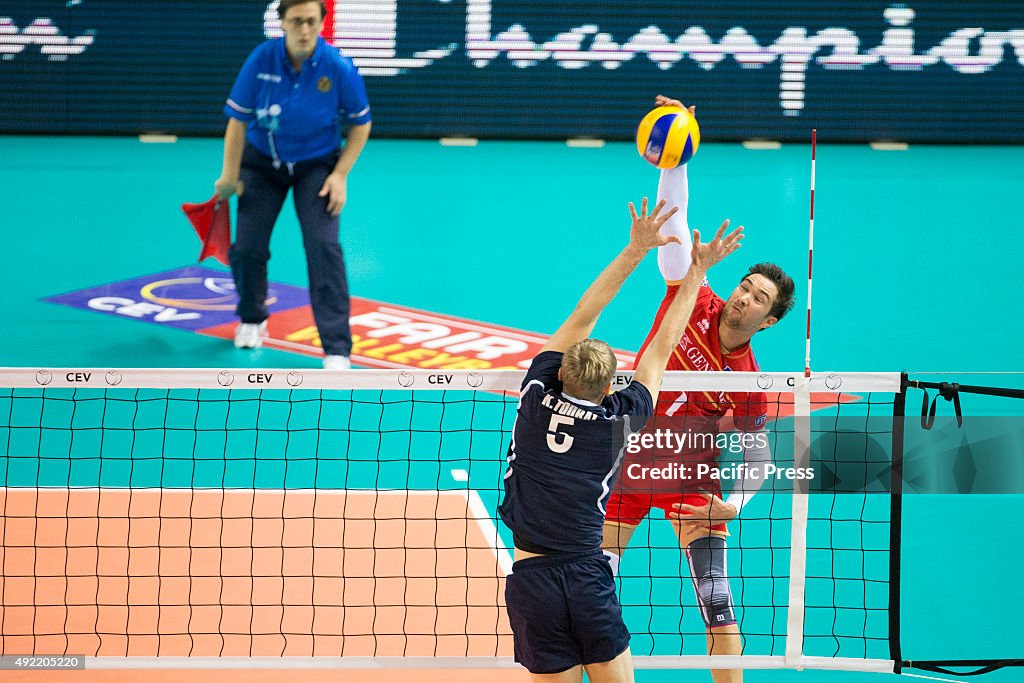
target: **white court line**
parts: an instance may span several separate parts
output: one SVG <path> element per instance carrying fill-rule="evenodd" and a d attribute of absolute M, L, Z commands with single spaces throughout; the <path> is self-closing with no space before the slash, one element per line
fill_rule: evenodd
<path fill-rule="evenodd" d="M 946 683 L 957 683 L 959 682 L 952 679 L 941 678 L 932 676 L 928 676 L 919 674 L 912 674 L 900 671 L 902 672 L 898 676 L 904 676 L 929 680 L 940 681 Z"/>
<path fill-rule="evenodd" d="M 463 469 L 452 469 L 450 473 L 452 477 L 455 481 L 462 482 L 468 482 L 468 472 Z"/>
<path fill-rule="evenodd" d="M 469 510 L 480 526 L 481 530 L 491 546 L 504 577 L 511 574 L 513 561 L 508 548 L 503 545 L 499 546 L 501 540 L 496 526 L 487 511 L 477 491 L 471 489 L 459 492 L 464 496 Z"/>

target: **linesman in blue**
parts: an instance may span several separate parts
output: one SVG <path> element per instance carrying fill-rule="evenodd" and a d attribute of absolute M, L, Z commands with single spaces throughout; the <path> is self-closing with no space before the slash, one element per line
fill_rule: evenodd
<path fill-rule="evenodd" d="M 306 251 L 311 305 L 325 355 L 325 369 L 348 369 L 352 343 L 349 321 L 350 302 L 344 258 L 339 239 L 339 216 L 347 197 L 347 178 L 370 135 L 371 116 L 364 83 L 354 64 L 319 36 L 327 10 L 322 0 L 281 0 L 278 11 L 285 37 L 265 41 L 250 54 L 236 80 L 224 111 L 229 120 L 225 135 L 223 169 L 214 189 L 222 199 L 239 194 L 236 236 L 228 255 L 239 299 L 236 313 L 242 321 L 236 329 L 235 344 L 238 348 L 259 348 L 267 334 L 267 269 L 271 232 L 291 188 Z M 347 127 L 346 144 L 341 147 L 341 130 Z"/>
<path fill-rule="evenodd" d="M 601 544 L 606 502 L 616 481 L 628 435 L 641 429 L 654 410 L 652 395 L 659 391 L 666 363 L 690 316 L 706 270 L 739 247 L 742 227 L 723 237 L 729 221 L 724 222 L 711 242 L 701 244 L 699 232 L 694 230 L 691 266 L 627 388 L 611 393 L 611 383 L 618 362 L 607 343 L 588 338 L 602 312 L 649 250 L 680 239 L 659 234 L 662 226 L 677 210 L 660 202 L 649 215 L 646 197 L 639 216 L 630 202 L 632 221 L 629 244 L 587 289 L 573 312 L 536 355 L 524 380 L 507 460 L 500 516 L 514 534 L 514 570 L 506 579 L 506 605 L 514 637 L 515 659 L 530 671 L 535 681 L 574 683 L 581 681 L 584 669 L 593 683 L 633 682 L 628 630 L 624 624 L 608 557 L 602 553 Z"/>

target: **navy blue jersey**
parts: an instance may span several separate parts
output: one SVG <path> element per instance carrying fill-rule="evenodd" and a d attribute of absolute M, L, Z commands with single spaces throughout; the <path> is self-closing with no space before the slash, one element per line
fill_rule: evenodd
<path fill-rule="evenodd" d="M 636 382 L 606 397 L 600 405 L 566 396 L 557 377 L 563 353 L 548 351 L 535 357 L 523 383 L 508 457 L 508 467 L 504 481 L 505 496 L 500 511 L 502 519 L 517 536 L 534 545 L 556 552 L 574 553 L 600 548 L 606 502 L 618 476 L 626 439 L 630 433 L 640 430 L 654 409 L 649 389 Z"/>

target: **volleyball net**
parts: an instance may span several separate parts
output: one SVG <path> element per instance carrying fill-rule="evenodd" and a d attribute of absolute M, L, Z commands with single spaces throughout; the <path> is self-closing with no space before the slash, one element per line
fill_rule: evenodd
<path fill-rule="evenodd" d="M 511 632 L 504 609 L 504 578 L 511 570 L 511 535 L 496 516 L 522 372 L 71 369 L 2 369 L 0 375 L 2 605 L 0 655 L 85 655 L 90 668 L 159 661 L 168 666 L 239 666 L 238 658 L 257 658 L 260 666 L 330 659 L 332 666 L 513 667 Z M 763 393 L 770 409 L 766 426 L 774 471 L 730 528 L 729 573 L 744 649 L 743 656 L 709 658 L 686 558 L 668 522 L 654 514 L 639 526 L 621 563 L 619 593 L 637 668 L 813 668 L 892 672 L 912 664 L 901 651 L 901 549 L 907 476 L 904 465 L 907 377 L 891 373 L 726 373 L 668 373 L 663 391 Z M 912 485 L 943 494 L 942 482 L 923 482 L 919 466 Z M 982 661 L 935 659 L 930 663 L 947 667 Z M 1009 663 L 996 655 L 985 666 Z"/>

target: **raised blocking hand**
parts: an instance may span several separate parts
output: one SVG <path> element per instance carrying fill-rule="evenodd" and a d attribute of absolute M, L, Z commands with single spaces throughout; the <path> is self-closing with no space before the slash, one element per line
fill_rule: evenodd
<path fill-rule="evenodd" d="M 644 197 L 641 204 L 641 215 L 637 214 L 634 204 L 630 201 L 628 205 L 632 220 L 630 235 L 630 245 L 645 252 L 651 249 L 671 243 L 682 243 L 678 236 L 665 236 L 660 233 L 661 227 L 678 211 L 678 207 L 674 207 L 662 214 L 662 210 L 666 204 L 665 199 L 659 202 L 648 216 L 648 199 Z"/>

